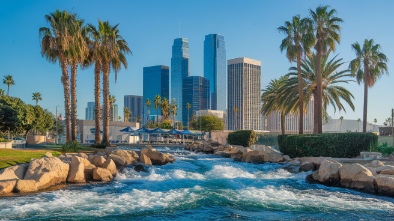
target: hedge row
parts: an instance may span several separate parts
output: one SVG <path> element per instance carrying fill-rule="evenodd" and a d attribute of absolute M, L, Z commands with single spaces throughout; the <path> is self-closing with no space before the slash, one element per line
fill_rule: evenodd
<path fill-rule="evenodd" d="M 254 131 L 252 130 L 241 130 L 237 131 L 229 133 L 228 138 L 228 143 L 231 145 L 241 145 L 244 147 L 249 147 L 255 143 L 256 139 L 256 135 Z"/>
<path fill-rule="evenodd" d="M 319 134 L 287 135 L 278 135 L 278 143 L 280 151 L 284 154 L 288 155 L 292 158 L 297 157 L 305 157 L 309 156 L 314 157 L 322 156 L 326 157 L 349 158 L 358 156 L 363 151 L 376 150 L 378 143 L 378 135 L 371 133 L 332 133 L 328 134 Z"/>

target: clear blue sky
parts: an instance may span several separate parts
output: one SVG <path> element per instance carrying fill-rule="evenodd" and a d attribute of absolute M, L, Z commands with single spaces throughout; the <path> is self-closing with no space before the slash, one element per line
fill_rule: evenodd
<path fill-rule="evenodd" d="M 64 113 L 63 91 L 60 80 L 61 72 L 58 64 L 48 63 L 40 54 L 39 27 L 48 26 L 44 19 L 44 15 L 57 10 L 72 10 L 88 23 L 97 24 L 97 19 L 110 21 L 113 25 L 119 23 L 120 33 L 129 44 L 133 54 L 128 57 L 129 68 L 119 72 L 116 85 L 112 74 L 110 86 L 111 94 L 115 94 L 119 108 L 119 115 L 123 116 L 123 95 L 142 95 L 142 71 L 144 66 L 161 65 L 170 66 L 171 48 L 174 38 L 185 37 L 189 39 L 190 53 L 190 75 L 203 75 L 203 43 L 205 34 L 216 33 L 224 35 L 226 43 L 227 59 L 245 56 L 262 61 L 262 87 L 265 88 L 269 81 L 287 73 L 291 65 L 279 48 L 280 43 L 284 36 L 276 30 L 294 15 L 308 16 L 308 9 L 314 9 L 319 5 L 329 5 L 337 10 L 337 16 L 343 19 L 340 44 L 335 53 L 346 62 L 354 58 L 354 53 L 351 49 L 351 44 L 357 41 L 362 43 L 365 38 L 372 38 L 382 46 L 383 51 L 391 61 L 389 65 L 389 72 L 393 69 L 394 55 L 393 42 L 394 1 L 337 0 L 333 1 L 280 0 L 274 1 L 201 0 L 195 1 L 178 0 L 134 1 L 48 1 L 0 1 L 0 22 L 1 26 L 0 53 L 0 78 L 6 75 L 13 75 L 16 84 L 10 88 L 10 95 L 19 97 L 27 103 L 34 104 L 32 92 L 41 92 L 43 100 L 38 104 L 54 113 L 56 105 L 60 105 L 59 112 Z M 391 98 L 394 91 L 392 76 L 383 76 L 369 92 L 368 121 L 372 122 L 375 117 L 380 125 L 390 115 L 394 102 Z M 78 117 L 84 120 L 86 103 L 93 100 L 93 69 L 78 70 L 77 88 L 78 104 Z M 346 86 L 355 96 L 355 113 L 347 106 L 347 113 L 329 110 L 329 114 L 333 119 L 343 116 L 347 119 L 362 119 L 363 97 L 363 87 L 354 82 Z M 1 84 L 0 88 L 7 90 L 5 85 Z M 347 64 L 342 68 L 347 68 Z"/>

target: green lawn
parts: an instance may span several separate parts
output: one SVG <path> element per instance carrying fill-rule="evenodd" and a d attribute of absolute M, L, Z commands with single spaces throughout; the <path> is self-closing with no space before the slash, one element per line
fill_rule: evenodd
<path fill-rule="evenodd" d="M 47 152 L 51 152 L 55 156 L 62 154 L 58 151 L 44 150 L 34 150 L 28 149 L 24 150 L 18 149 L 0 149 L 0 169 L 8 167 L 17 164 L 30 162 L 31 158 L 40 158 Z"/>

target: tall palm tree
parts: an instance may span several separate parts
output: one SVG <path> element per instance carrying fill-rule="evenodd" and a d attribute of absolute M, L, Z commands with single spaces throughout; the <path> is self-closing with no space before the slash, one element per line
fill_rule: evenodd
<path fill-rule="evenodd" d="M 380 78 L 383 74 L 388 73 L 388 69 L 387 65 L 388 59 L 385 54 L 381 52 L 381 48 L 379 44 L 374 43 L 373 39 L 365 39 L 362 49 L 358 42 L 352 44 L 352 48 L 356 54 L 356 58 L 350 62 L 349 67 L 351 71 L 356 77 L 358 84 L 364 81 L 364 92 L 363 127 L 363 132 L 366 133 L 367 117 L 368 91 L 368 87 L 373 87 L 378 78 Z"/>
<path fill-rule="evenodd" d="M 160 95 L 156 95 L 154 101 L 154 107 L 156 111 L 157 115 L 156 122 L 158 126 L 158 108 L 159 108 L 161 103 L 161 99 Z"/>
<path fill-rule="evenodd" d="M 145 103 L 147 107 L 147 125 L 149 123 L 150 111 L 151 103 L 150 99 L 146 99 L 146 102 Z"/>
<path fill-rule="evenodd" d="M 116 101 L 116 99 L 114 95 L 110 95 L 109 97 L 110 109 L 110 118 L 113 122 L 115 120 L 113 114 L 113 105 Z"/>
<path fill-rule="evenodd" d="M 169 114 L 169 102 L 167 98 L 165 96 L 161 102 L 161 113 L 163 117 L 163 120 L 166 120 L 168 118 Z"/>
<path fill-rule="evenodd" d="M 342 115 L 340 118 L 340 133 L 342 129 L 342 124 L 344 117 Z"/>
<path fill-rule="evenodd" d="M 299 134 L 303 134 L 304 111 L 303 108 L 304 107 L 303 100 L 303 90 L 301 68 L 301 62 L 303 54 L 309 54 L 310 47 L 314 44 L 314 37 L 311 28 L 312 28 L 310 19 L 306 18 L 301 19 L 299 15 L 295 15 L 291 21 L 286 21 L 284 26 L 279 27 L 278 31 L 285 34 L 286 36 L 282 41 L 280 46 L 280 50 L 282 51 L 286 50 L 286 56 L 290 62 L 297 62 L 298 80 L 298 87 L 299 109 Z"/>
<path fill-rule="evenodd" d="M 265 115 L 268 115 L 272 113 L 280 113 L 281 129 L 282 134 L 285 134 L 285 115 L 294 110 L 297 109 L 295 103 L 298 99 L 294 94 L 290 94 L 289 91 L 285 92 L 286 83 L 289 77 L 287 76 L 282 76 L 278 79 L 274 79 L 270 81 L 266 89 L 261 96 L 261 100 L 262 104 L 261 113 Z M 296 87 L 294 91 L 293 89 L 293 93 L 298 91 Z"/>
<path fill-rule="evenodd" d="M 174 130 L 176 127 L 175 116 L 176 118 L 178 108 L 176 103 L 173 101 L 172 103 L 171 101 L 170 108 L 170 112 L 173 116 Z"/>
<path fill-rule="evenodd" d="M 124 122 L 129 122 L 130 114 L 131 116 L 131 111 L 126 107 L 124 107 Z"/>
<path fill-rule="evenodd" d="M 318 105 L 317 84 L 318 83 L 317 74 L 318 66 L 322 73 L 323 105 L 323 112 L 326 113 L 328 105 L 332 105 L 335 112 L 337 108 L 346 112 L 345 107 L 341 100 L 345 101 L 354 111 L 354 105 L 352 101 L 354 98 L 352 94 L 345 88 L 338 84 L 352 82 L 352 80 L 348 80 L 345 78 L 351 78 L 352 76 L 349 70 L 336 71 L 345 63 L 340 59 L 336 56 L 329 60 L 328 59 L 330 52 L 329 50 L 327 53 L 323 55 L 320 65 L 318 65 L 318 59 L 316 54 L 313 54 L 303 61 L 301 66 L 304 85 L 304 101 L 308 103 L 313 96 L 314 100 L 314 110 L 316 110 Z M 284 91 L 288 93 L 297 89 L 298 75 L 296 67 L 291 67 L 288 80 Z M 318 120 L 316 112 L 314 114 L 314 132 L 318 126 Z"/>
<path fill-rule="evenodd" d="M 335 17 L 336 11 L 335 9 L 330 9 L 329 6 L 318 6 L 315 11 L 310 9 L 310 14 L 313 24 L 313 32 L 314 30 L 316 41 L 315 48 L 317 56 L 317 63 L 320 64 L 322 57 L 329 49 L 333 51 L 335 50 L 335 44 L 340 42 L 340 35 L 339 33 L 341 28 L 339 24 L 343 22 L 342 18 Z M 317 74 L 317 85 L 316 83 L 317 91 L 317 95 L 315 99 L 317 100 L 317 105 L 315 110 L 314 110 L 317 114 L 317 127 L 314 127 L 314 133 L 322 133 L 322 112 L 323 108 L 322 85 L 322 73 L 321 68 L 318 64 L 316 72 Z"/>
<path fill-rule="evenodd" d="M 117 76 L 117 71 L 121 68 L 122 64 L 127 69 L 127 61 L 124 54 L 131 53 L 126 41 L 119 35 L 118 25 L 111 26 L 108 21 L 104 22 L 98 20 L 98 29 L 93 25 L 89 24 L 88 28 L 94 40 L 94 49 L 93 56 L 95 60 L 99 62 L 99 65 L 103 74 L 103 111 L 104 115 L 103 124 L 103 137 L 102 142 L 109 146 L 109 118 L 110 120 L 109 111 L 110 107 L 109 98 L 109 75 L 111 68 L 115 71 L 115 76 Z"/>
<path fill-rule="evenodd" d="M 15 81 L 14 81 L 12 76 L 11 75 L 7 75 L 5 76 L 4 76 L 3 80 L 3 84 L 6 84 L 8 89 L 7 90 L 7 96 L 9 96 L 9 92 L 10 86 L 11 86 L 15 85 Z"/>
<path fill-rule="evenodd" d="M 187 126 L 189 130 L 189 117 L 191 105 L 192 104 L 188 103 L 186 104 L 186 108 L 188 111 L 188 117 Z"/>
<path fill-rule="evenodd" d="M 38 101 L 41 100 L 42 100 L 41 93 L 37 92 L 34 92 L 32 96 L 32 100 L 35 100 L 36 101 L 36 105 L 38 105 Z"/>
<path fill-rule="evenodd" d="M 77 44 L 75 44 L 75 39 L 73 33 L 80 28 L 80 24 L 76 24 L 76 14 L 65 11 L 56 10 L 56 11 L 45 16 L 45 20 L 49 23 L 50 27 L 41 27 L 39 31 L 41 42 L 41 54 L 50 62 L 54 63 L 58 61 L 62 71 L 61 81 L 63 85 L 64 95 L 64 100 L 66 131 L 66 140 L 67 142 L 71 141 L 71 122 L 70 115 L 71 111 L 70 106 L 70 83 L 68 71 L 68 67 L 69 63 L 68 59 L 76 50 Z"/>

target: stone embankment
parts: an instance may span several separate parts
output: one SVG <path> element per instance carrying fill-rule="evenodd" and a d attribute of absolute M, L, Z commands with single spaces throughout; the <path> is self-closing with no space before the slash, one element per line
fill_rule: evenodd
<path fill-rule="evenodd" d="M 175 161 L 175 157 L 169 154 L 164 154 L 160 152 L 148 145 L 147 147 L 138 152 L 130 150 L 120 150 L 108 147 L 104 150 L 93 154 L 77 153 L 79 154 L 63 154 L 57 157 L 53 157 L 51 153 L 48 153 L 43 157 L 39 159 L 32 159 L 29 163 L 13 166 L 0 170 L 0 195 L 10 193 L 23 193 L 39 191 L 58 184 L 67 183 L 84 183 L 92 181 L 98 181 L 107 182 L 112 180 L 116 175 L 118 170 L 127 165 L 133 165 L 136 171 L 144 171 L 144 165 L 163 165 Z"/>

